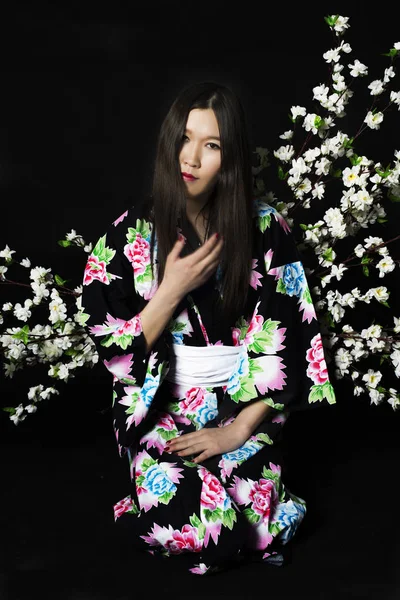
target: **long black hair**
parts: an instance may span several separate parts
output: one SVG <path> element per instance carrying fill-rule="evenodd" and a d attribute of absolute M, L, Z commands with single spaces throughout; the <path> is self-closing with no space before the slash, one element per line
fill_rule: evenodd
<path fill-rule="evenodd" d="M 151 197 L 152 218 L 154 222 L 152 246 L 154 249 L 154 234 L 157 233 L 158 283 L 162 282 L 167 256 L 177 239 L 177 224 L 186 217 L 186 195 L 179 162 L 180 153 L 189 112 L 193 109 L 213 109 L 218 123 L 221 145 L 221 166 L 218 180 L 203 210 L 208 209 L 207 232 L 219 232 L 224 238 L 224 246 L 221 255 L 221 304 L 226 318 L 239 314 L 246 302 L 251 270 L 252 248 L 252 229 L 253 185 L 250 146 L 244 109 L 237 95 L 230 89 L 222 84 L 211 82 L 201 82 L 193 84 L 181 91 L 171 106 L 160 128 L 154 161 Z"/>

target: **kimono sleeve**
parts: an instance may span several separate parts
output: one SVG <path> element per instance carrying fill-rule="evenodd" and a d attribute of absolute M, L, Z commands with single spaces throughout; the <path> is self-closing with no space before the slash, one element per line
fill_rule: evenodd
<path fill-rule="evenodd" d="M 246 334 L 243 341 L 247 348 L 247 365 L 243 365 L 242 385 L 238 397 L 232 399 L 247 402 L 256 399 L 261 399 L 278 411 L 297 411 L 324 404 L 333 404 L 337 401 L 329 377 L 322 339 L 304 268 L 291 231 L 283 217 L 270 206 L 268 214 L 257 219 L 258 253 L 259 278 L 258 299 L 249 322 L 244 322 Z"/>
<path fill-rule="evenodd" d="M 150 259 L 151 226 L 144 219 L 131 219 L 125 212 L 125 218 L 117 220 L 98 241 L 87 261 L 83 281 L 82 303 L 89 334 L 95 344 L 99 357 L 112 376 L 113 388 L 113 424 L 121 456 L 124 449 L 134 444 L 138 435 L 138 427 L 142 425 L 148 415 L 155 396 L 167 371 L 168 348 L 163 333 L 150 352 L 146 354 L 146 343 L 142 328 L 140 312 L 156 291 L 155 276 L 153 280 Z"/>

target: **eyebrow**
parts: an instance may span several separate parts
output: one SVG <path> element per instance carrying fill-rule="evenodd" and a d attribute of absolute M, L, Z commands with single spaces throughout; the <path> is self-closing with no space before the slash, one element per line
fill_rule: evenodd
<path fill-rule="evenodd" d="M 214 139 L 220 141 L 220 137 L 210 135 L 212 136 L 208 136 L 204 137 L 202 141 L 206 139 Z M 185 133 L 193 134 L 192 133 L 192 131 L 188 129 L 185 129 Z"/>

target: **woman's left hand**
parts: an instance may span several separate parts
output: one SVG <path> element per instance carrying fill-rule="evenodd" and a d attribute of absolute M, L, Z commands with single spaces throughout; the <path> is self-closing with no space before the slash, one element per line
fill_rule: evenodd
<path fill-rule="evenodd" d="M 198 455 L 193 459 L 191 459 L 192 462 L 199 463 L 213 456 L 236 450 L 248 439 L 249 433 L 245 428 L 239 427 L 234 422 L 224 427 L 207 428 L 191 433 L 182 435 L 169 441 L 166 448 L 167 453 L 175 453 L 179 456 L 184 457 Z"/>

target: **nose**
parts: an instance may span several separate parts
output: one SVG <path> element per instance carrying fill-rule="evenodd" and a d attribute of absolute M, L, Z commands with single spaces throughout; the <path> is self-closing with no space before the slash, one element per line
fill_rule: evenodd
<path fill-rule="evenodd" d="M 199 150 L 196 144 L 187 144 L 183 150 L 183 157 L 184 163 L 188 165 L 193 168 L 199 168 L 201 161 L 200 157 Z"/>

